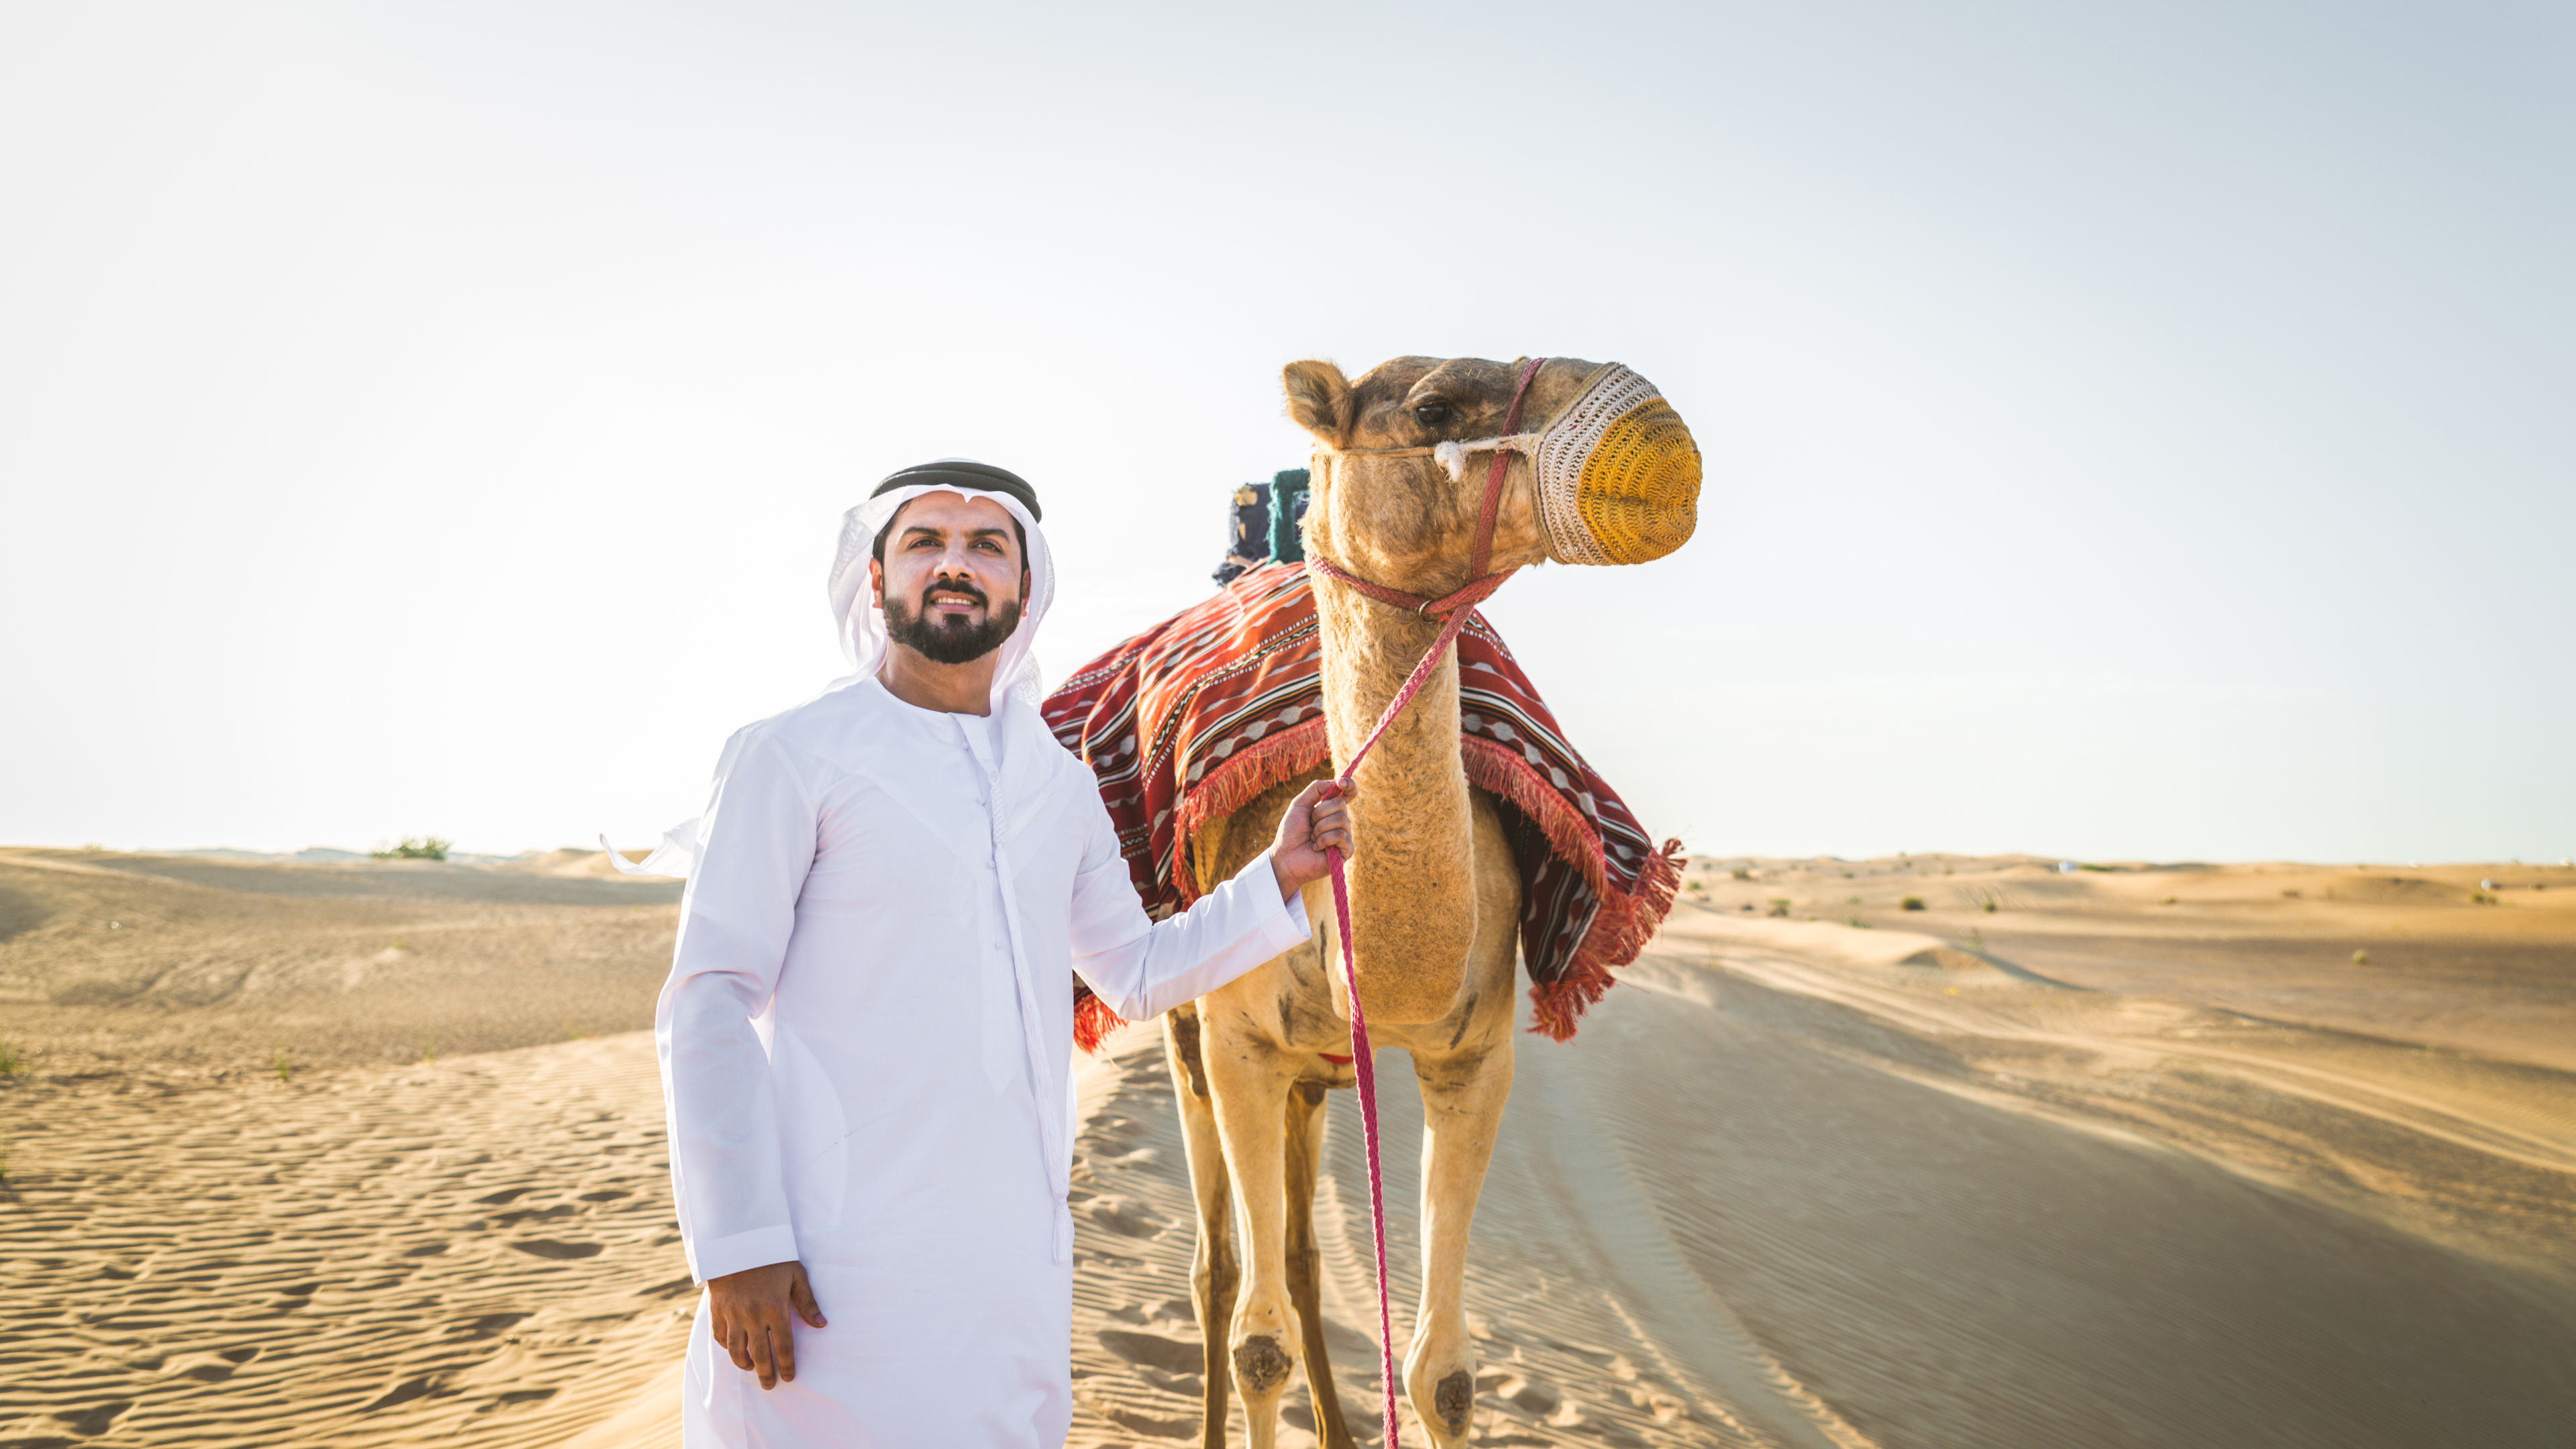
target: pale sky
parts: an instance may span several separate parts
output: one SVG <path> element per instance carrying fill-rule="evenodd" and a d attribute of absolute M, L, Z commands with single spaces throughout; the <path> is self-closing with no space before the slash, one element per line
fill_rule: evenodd
<path fill-rule="evenodd" d="M 955 453 L 1009 465 L 1040 488 L 1064 587 L 1037 649 L 1053 677 L 1207 592 L 1229 485 L 1305 461 L 1276 387 L 1282 362 L 1323 355 L 1356 372 L 1400 353 L 1621 360 L 1655 380 L 1693 426 L 1708 464 L 1697 539 L 1652 566 L 1526 573 L 1487 609 L 1572 735 L 1651 829 L 1708 852 L 2028 851 L 2095 859 L 2558 859 L 2576 852 L 2576 34 L 2565 7 L 2459 4 L 1544 6 L 110 5 L 56 1 L 0 10 L 0 842 L 290 850 L 436 832 L 486 852 L 650 837 L 697 810 L 721 740 L 838 672 L 822 585 L 838 513 L 893 467 Z"/>

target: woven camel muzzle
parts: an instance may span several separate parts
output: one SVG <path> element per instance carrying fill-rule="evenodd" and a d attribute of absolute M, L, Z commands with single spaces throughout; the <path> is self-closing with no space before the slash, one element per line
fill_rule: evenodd
<path fill-rule="evenodd" d="M 1617 565 L 1648 562 L 1676 550 L 1694 534 L 1702 458 L 1686 425 L 1653 384 L 1621 363 L 1596 368 L 1572 402 L 1540 432 L 1440 444 L 1429 450 L 1454 478 L 1464 478 L 1469 453 L 1509 450 L 1531 458 L 1538 510 L 1552 557 L 1570 564 Z"/>

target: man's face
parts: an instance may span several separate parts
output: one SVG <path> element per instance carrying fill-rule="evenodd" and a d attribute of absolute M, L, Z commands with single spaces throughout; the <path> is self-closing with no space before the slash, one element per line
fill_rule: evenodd
<path fill-rule="evenodd" d="M 963 664 L 992 652 L 1013 632 L 1019 620 L 1026 573 L 1013 517 L 1001 504 L 988 497 L 939 492 L 912 499 L 889 522 L 881 562 L 871 561 L 871 573 L 892 639 L 941 664 Z"/>

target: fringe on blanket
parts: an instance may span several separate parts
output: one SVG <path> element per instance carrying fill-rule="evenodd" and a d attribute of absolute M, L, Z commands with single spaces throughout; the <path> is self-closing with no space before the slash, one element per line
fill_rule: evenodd
<path fill-rule="evenodd" d="M 1646 863 L 1636 892 L 1604 891 L 1603 903 L 1578 952 L 1555 983 L 1533 983 L 1528 993 L 1535 1019 L 1530 1029 L 1563 1043 L 1575 1034 L 1581 1016 L 1614 985 L 1613 969 L 1633 962 L 1653 937 L 1672 904 L 1681 883 L 1681 841 L 1671 838 Z"/>
<path fill-rule="evenodd" d="M 1085 1054 L 1096 1054 L 1109 1034 L 1128 1023 L 1108 1008 L 1098 996 L 1086 992 L 1079 995 L 1076 1003 L 1073 1031 L 1075 1043 Z"/>
<path fill-rule="evenodd" d="M 1188 843 L 1205 826 L 1228 817 L 1246 807 L 1269 789 L 1329 761 L 1326 720 L 1321 716 L 1270 735 L 1237 753 L 1209 772 L 1186 795 L 1176 814 L 1173 879 L 1186 904 L 1195 902 L 1202 892 L 1194 870 L 1187 866 Z"/>

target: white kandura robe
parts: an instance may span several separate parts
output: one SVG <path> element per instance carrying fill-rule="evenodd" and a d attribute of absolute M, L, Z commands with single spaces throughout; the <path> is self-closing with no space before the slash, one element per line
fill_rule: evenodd
<path fill-rule="evenodd" d="M 742 732 L 729 747 L 683 903 L 673 971 L 660 999 L 656 1027 L 682 1236 L 694 1276 L 704 1279 L 791 1258 L 805 1264 L 828 1328 L 794 1327 L 797 1378 L 766 1392 L 712 1343 L 703 1293 L 685 1358 L 683 1440 L 688 1447 L 1059 1446 L 1069 1427 L 1071 1219 L 1065 1203 L 1073 1115 L 1070 966 L 1121 1016 L 1141 1019 L 1205 993 L 1308 937 L 1303 903 L 1281 900 L 1266 854 L 1187 912 L 1155 924 L 1143 913 L 1090 769 L 1056 742 L 1028 703 L 1010 699 L 990 719 L 917 709 L 866 677 Z"/>

